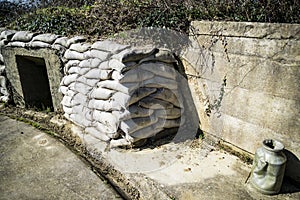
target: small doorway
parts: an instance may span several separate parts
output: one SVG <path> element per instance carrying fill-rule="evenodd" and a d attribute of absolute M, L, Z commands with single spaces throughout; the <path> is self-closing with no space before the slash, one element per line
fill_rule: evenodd
<path fill-rule="evenodd" d="M 53 105 L 49 82 L 45 61 L 43 58 L 27 56 L 22 56 L 16 55 L 16 60 L 21 84 L 26 108 L 31 108 L 39 110 L 46 110 L 53 111 Z"/>

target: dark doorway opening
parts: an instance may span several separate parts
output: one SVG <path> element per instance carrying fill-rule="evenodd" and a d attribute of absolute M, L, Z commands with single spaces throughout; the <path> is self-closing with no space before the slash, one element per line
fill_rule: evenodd
<path fill-rule="evenodd" d="M 17 66 L 19 74 L 26 108 L 31 108 L 39 110 L 44 110 L 53 111 L 53 104 L 52 99 L 47 72 L 44 58 L 33 57 L 27 56 L 18 56 L 17 54 L 16 58 Z"/>

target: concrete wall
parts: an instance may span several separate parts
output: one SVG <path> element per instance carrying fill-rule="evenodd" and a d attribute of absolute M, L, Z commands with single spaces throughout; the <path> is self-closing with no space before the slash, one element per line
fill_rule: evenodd
<path fill-rule="evenodd" d="M 189 78 L 189 82 L 200 119 L 201 129 L 207 134 L 215 136 L 252 153 L 261 145 L 263 139 L 272 138 L 283 142 L 286 148 L 292 152 L 299 158 L 300 154 L 300 31 L 300 25 L 227 22 L 194 21 L 191 28 L 191 39 L 195 41 L 193 45 L 183 56 L 184 65 Z"/>

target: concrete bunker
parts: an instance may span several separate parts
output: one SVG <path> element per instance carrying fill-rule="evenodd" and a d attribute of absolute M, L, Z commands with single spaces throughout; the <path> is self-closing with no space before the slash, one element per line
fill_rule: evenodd
<path fill-rule="evenodd" d="M 1 50 L 6 68 L 7 77 L 9 81 L 9 85 L 12 95 L 12 101 L 17 105 L 21 107 L 32 108 L 39 110 L 45 110 L 56 111 L 60 109 L 60 102 L 63 96 L 58 91 L 59 85 L 63 75 L 61 71 L 62 67 L 62 63 L 55 50 L 45 48 L 41 49 L 30 49 L 14 47 L 6 47 Z"/>

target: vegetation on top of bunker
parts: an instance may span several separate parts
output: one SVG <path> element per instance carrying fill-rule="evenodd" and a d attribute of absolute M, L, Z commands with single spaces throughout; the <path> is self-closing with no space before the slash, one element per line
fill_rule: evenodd
<path fill-rule="evenodd" d="M 110 36 L 122 31 L 129 30 L 141 27 L 167 27 L 174 30 L 184 32 L 188 32 L 190 22 L 194 20 L 216 20 L 239 21 L 291 23 L 300 23 L 300 1 L 294 0 L 287 0 L 283 1 L 277 0 L 203 0 L 200 1 L 196 0 L 86 0 L 70 1 L 48 0 L 2 0 L 0 3 L 0 27 L 4 27 L 17 30 L 26 30 L 35 32 L 52 33 L 62 35 L 88 35 L 93 38 Z"/>

